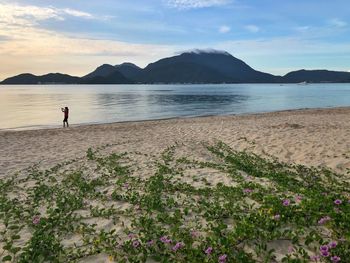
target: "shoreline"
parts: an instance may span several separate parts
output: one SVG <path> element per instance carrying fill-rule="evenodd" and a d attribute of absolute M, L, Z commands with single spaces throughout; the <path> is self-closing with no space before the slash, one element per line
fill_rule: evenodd
<path fill-rule="evenodd" d="M 333 109 L 335 110 L 340 109 L 338 110 L 345 109 L 350 109 L 350 106 L 345 106 L 337 107 L 339 106 L 334 107 L 330 106 L 331 107 L 305 108 L 301 108 L 281 110 L 274 111 L 258 112 L 252 112 L 233 114 L 225 114 L 215 115 L 207 114 L 209 115 L 191 116 L 184 116 L 164 118 L 154 119 L 147 119 L 137 120 L 123 121 L 100 123 L 88 123 L 74 124 L 70 124 L 70 128 L 91 127 L 102 125 L 110 125 L 121 124 L 136 123 L 151 122 L 155 122 L 173 120 L 208 118 L 223 117 L 229 117 L 252 116 L 256 116 L 270 114 L 275 114 L 289 112 L 314 111 L 312 110 L 320 111 Z M 31 129 L 26 129 L 27 126 L 21 127 L 9 128 L 0 129 L 0 134 L 4 132 L 12 132 L 35 131 L 39 130 L 44 131 L 62 129 L 62 125 L 43 125 L 41 126 L 28 126 Z M 39 127 L 35 129 L 34 127 Z"/>
<path fill-rule="evenodd" d="M 128 85 L 132 86 L 137 85 L 150 85 L 154 86 L 161 85 L 197 85 L 233 85 L 238 84 L 236 85 L 253 84 L 265 84 L 288 85 L 301 85 L 324 84 L 350 84 L 350 82 L 342 81 L 337 81 L 339 82 L 333 81 L 329 81 L 322 82 L 324 81 L 316 82 L 305 82 L 307 83 L 301 82 L 235 82 L 229 83 L 231 82 L 209 83 L 117 83 L 113 84 L 113 83 L 108 84 L 104 83 L 97 84 L 93 83 L 94 84 L 84 83 L 48 83 L 26 84 L 21 83 L 17 84 L 5 84 L 1 82 L 7 79 L 3 79 L 0 83 L 0 86 L 40 86 L 44 85 L 53 86 L 57 85 L 70 86 L 81 86 L 88 85 L 86 86 L 107 85 L 111 86 L 118 85 Z"/>

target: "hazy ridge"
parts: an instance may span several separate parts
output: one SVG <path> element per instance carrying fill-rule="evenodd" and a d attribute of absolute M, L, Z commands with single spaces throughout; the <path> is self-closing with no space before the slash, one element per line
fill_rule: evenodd
<path fill-rule="evenodd" d="M 171 57 L 165 58 L 150 64 L 143 69 L 131 63 L 125 63 L 118 65 L 103 64 L 90 73 L 82 77 L 77 77 L 59 73 L 52 73 L 41 76 L 37 76 L 27 73 L 8 78 L 0 83 L 9 85 L 14 84 L 176 84 L 188 83 L 195 84 L 236 83 L 298 83 L 302 82 L 317 83 L 325 82 L 336 83 L 350 83 L 350 73 L 324 70 L 300 70 L 291 72 L 283 76 L 277 76 L 267 73 L 258 71 L 254 69 L 241 60 L 224 51 L 205 51 L 195 50 Z"/>

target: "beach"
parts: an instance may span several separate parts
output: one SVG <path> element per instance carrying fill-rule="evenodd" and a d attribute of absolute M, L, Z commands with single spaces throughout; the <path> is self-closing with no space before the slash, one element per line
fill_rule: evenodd
<path fill-rule="evenodd" d="M 195 152 L 196 146 L 202 142 L 208 142 L 223 141 L 236 150 L 248 150 L 258 154 L 271 155 L 284 162 L 292 162 L 309 166 L 321 166 L 328 167 L 344 174 L 350 167 L 350 108 L 337 108 L 333 109 L 315 109 L 288 111 L 260 114 L 229 116 L 221 116 L 153 121 L 121 123 L 75 127 L 67 129 L 57 129 L 22 131 L 0 131 L 0 176 L 3 177 L 27 167 L 39 163 L 41 167 L 49 168 L 60 162 L 85 155 L 88 148 L 94 148 L 110 144 L 107 148 L 111 151 L 137 151 L 159 155 L 163 150 L 177 142 L 187 144 Z"/>
<path fill-rule="evenodd" d="M 219 116 L 78 126 L 68 128 L 21 131 L 0 131 L 0 232 L 4 235 L 0 242 L 0 254 L 5 262 L 36 262 L 42 259 L 53 262 L 202 262 L 284 262 L 288 259 L 301 259 L 308 261 L 329 262 L 327 257 L 348 258 L 350 242 L 347 216 L 350 211 L 350 108 L 311 109 L 233 116 Z"/>

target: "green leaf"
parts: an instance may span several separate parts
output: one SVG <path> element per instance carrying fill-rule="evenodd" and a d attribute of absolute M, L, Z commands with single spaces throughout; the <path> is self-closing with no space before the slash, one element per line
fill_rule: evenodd
<path fill-rule="evenodd" d="M 12 244 L 5 244 L 7 245 L 3 246 L 3 249 L 6 250 L 10 250 L 12 246 L 10 245 Z"/>
<path fill-rule="evenodd" d="M 21 250 L 21 248 L 19 247 L 13 247 L 10 251 L 14 254 L 15 254 Z"/>
<path fill-rule="evenodd" d="M 4 262 L 7 261 L 11 261 L 12 259 L 13 258 L 9 255 L 8 255 L 2 258 L 3 263 Z"/>
<path fill-rule="evenodd" d="M 21 238 L 20 235 L 13 235 L 12 238 L 12 240 L 17 240 Z"/>

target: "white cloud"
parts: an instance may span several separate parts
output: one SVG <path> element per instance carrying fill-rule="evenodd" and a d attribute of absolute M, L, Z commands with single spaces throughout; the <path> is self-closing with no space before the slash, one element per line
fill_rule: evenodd
<path fill-rule="evenodd" d="M 231 28 L 228 26 L 224 25 L 220 27 L 219 30 L 220 33 L 227 33 L 231 31 Z"/>
<path fill-rule="evenodd" d="M 260 28 L 258 26 L 254 25 L 247 25 L 246 27 L 245 25 L 245 29 L 246 29 L 251 32 L 254 33 L 256 33 L 260 31 Z"/>
<path fill-rule="evenodd" d="M 177 50 L 175 46 L 144 44 L 137 44 L 105 39 L 92 39 L 88 36 L 77 35 L 78 37 L 41 28 L 40 22 L 47 20 L 55 20 L 59 21 L 64 20 L 71 16 L 83 19 L 106 19 L 106 17 L 97 17 L 92 14 L 68 8 L 42 7 L 27 5 L 14 4 L 0 0 L 0 61 L 0 79 L 13 75 L 25 72 L 31 72 L 35 74 L 43 74 L 49 72 L 63 72 L 78 75 L 83 75 L 90 71 L 99 64 L 108 63 L 116 64 L 131 60 L 143 66 L 152 61 L 173 53 Z"/>
<path fill-rule="evenodd" d="M 92 14 L 85 12 L 83 12 L 81 11 L 68 8 L 65 9 L 59 10 L 66 14 L 73 16 L 78 17 L 89 19 L 91 19 L 95 18 Z"/>
<path fill-rule="evenodd" d="M 335 18 L 329 21 L 329 22 L 332 26 L 339 27 L 343 27 L 347 26 L 347 23 L 344 21 L 337 18 Z"/>
<path fill-rule="evenodd" d="M 170 7 L 173 7 L 179 9 L 192 9 L 209 7 L 218 6 L 222 6 L 227 4 L 231 2 L 230 0 L 168 0 L 167 2 Z"/>
<path fill-rule="evenodd" d="M 53 7 L 42 7 L 31 5 L 20 5 L 16 3 L 0 3 L 0 24 L 4 25 L 30 26 L 34 26 L 39 22 L 45 20 L 52 19 L 60 21 L 65 20 L 65 16 L 70 16 L 82 18 L 87 19 L 92 19 L 96 17 L 89 13 L 67 8 L 65 9 L 61 9 Z"/>
<path fill-rule="evenodd" d="M 310 30 L 312 28 L 309 26 L 298 26 L 300 27 L 296 27 L 295 30 L 299 32 L 304 33 Z"/>
<path fill-rule="evenodd" d="M 7 41 L 0 41 L 0 79 L 25 72 L 30 72 L 36 74 L 44 74 L 50 72 L 61 72 L 76 75 L 83 75 L 92 70 L 97 66 L 104 63 L 119 64 L 126 61 L 134 62 L 143 67 L 150 62 L 174 53 L 178 49 L 174 46 L 143 44 L 137 44 L 119 41 L 103 39 L 79 38 L 74 38 L 64 34 L 32 27 L 14 26 L 10 26 L 0 27 L 0 37 Z M 15 38 L 10 37 L 15 35 Z"/>

